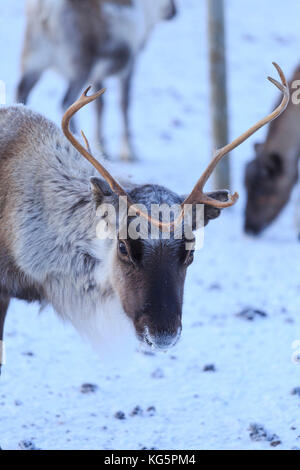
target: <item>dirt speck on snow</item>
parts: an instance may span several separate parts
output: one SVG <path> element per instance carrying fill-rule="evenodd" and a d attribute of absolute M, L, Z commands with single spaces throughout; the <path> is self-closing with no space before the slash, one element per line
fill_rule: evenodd
<path fill-rule="evenodd" d="M 88 394 L 97 392 L 98 388 L 99 388 L 96 384 L 84 383 L 83 385 L 82 383 L 80 390 L 82 394 Z"/>
<path fill-rule="evenodd" d="M 257 442 L 262 441 L 269 441 L 271 446 L 275 447 L 281 444 L 281 442 L 279 438 L 276 434 L 271 433 L 268 431 L 266 429 L 263 425 L 255 423 L 251 423 L 249 427 L 251 441 L 252 440 Z"/>
<path fill-rule="evenodd" d="M 237 317 L 243 319 L 247 321 L 254 321 L 260 318 L 265 318 L 268 316 L 267 313 L 262 310 L 249 307 L 247 307 L 240 312 L 236 314 Z"/>

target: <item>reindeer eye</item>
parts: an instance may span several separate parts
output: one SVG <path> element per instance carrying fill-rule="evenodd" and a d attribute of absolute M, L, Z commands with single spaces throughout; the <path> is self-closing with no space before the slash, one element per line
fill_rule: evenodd
<path fill-rule="evenodd" d="M 125 243 L 123 242 L 119 242 L 119 246 L 118 246 L 120 254 L 124 256 L 128 256 L 128 251 Z"/>

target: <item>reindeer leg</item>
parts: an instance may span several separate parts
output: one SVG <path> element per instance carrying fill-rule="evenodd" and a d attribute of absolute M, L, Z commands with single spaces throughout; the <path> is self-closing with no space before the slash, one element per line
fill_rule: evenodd
<path fill-rule="evenodd" d="M 73 103 L 78 97 L 81 93 L 88 78 L 89 74 L 89 72 L 85 72 L 81 74 L 76 78 L 77 79 L 71 81 L 69 84 L 67 91 L 63 99 L 62 104 L 63 111 L 66 111 Z M 70 123 L 70 127 L 73 133 L 77 133 L 76 125 L 74 124 L 74 120 Z"/>
<path fill-rule="evenodd" d="M 96 142 L 98 142 L 100 146 L 101 151 L 104 157 L 104 158 L 108 158 L 108 154 L 106 150 L 105 139 L 103 135 L 103 120 L 104 102 L 104 98 L 105 97 L 101 96 L 95 101 L 96 111 Z M 96 83 L 95 81 L 95 90 L 99 90 L 103 88 L 103 84 L 101 81 L 97 81 Z"/>
<path fill-rule="evenodd" d="M 0 296 L 0 376 L 1 374 L 1 370 L 3 354 L 3 347 L 4 329 L 4 323 L 10 300 L 9 298 L 4 297 Z"/>
<path fill-rule="evenodd" d="M 28 97 L 31 91 L 38 81 L 43 71 L 39 70 L 35 70 L 37 71 L 29 71 L 23 74 L 23 75 L 18 85 L 16 97 L 17 102 L 20 103 L 26 104 L 28 100 Z"/>
<path fill-rule="evenodd" d="M 134 161 L 135 157 L 131 143 L 131 139 L 129 117 L 129 109 L 131 98 L 131 88 L 133 73 L 133 63 L 124 75 L 121 76 L 121 105 L 123 124 L 123 134 L 121 155 L 121 159 L 125 161 Z"/>

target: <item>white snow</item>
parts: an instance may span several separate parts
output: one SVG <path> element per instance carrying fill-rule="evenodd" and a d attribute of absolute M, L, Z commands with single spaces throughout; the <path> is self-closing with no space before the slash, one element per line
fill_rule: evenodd
<path fill-rule="evenodd" d="M 170 353 L 150 356 L 137 352 L 128 364 L 113 372 L 108 362 L 105 366 L 69 325 L 62 325 L 50 308 L 38 316 L 38 307 L 13 300 L 7 318 L 5 335 L 7 363 L 0 381 L 0 446 L 5 449 L 17 449 L 21 440 L 29 439 L 40 449 L 140 449 L 144 447 L 162 449 L 271 449 L 269 442 L 252 442 L 248 429 L 251 423 L 260 423 L 271 433 L 276 433 L 282 443 L 277 449 L 300 448 L 300 398 L 289 393 L 300 384 L 300 366 L 292 363 L 292 343 L 300 339 L 300 249 L 293 226 L 293 203 L 260 239 L 248 239 L 242 232 L 244 202 L 243 173 L 245 163 L 252 155 L 252 146 L 256 138 L 263 138 L 265 130 L 232 154 L 233 189 L 240 192 L 241 198 L 236 207 L 223 213 L 220 219 L 211 223 L 206 231 L 204 249 L 198 253 L 187 277 L 182 340 Z M 135 179 L 162 183 L 182 193 L 189 190 L 210 157 L 209 85 L 207 56 L 205 2 L 197 0 L 178 0 L 179 14 L 175 21 L 159 25 L 140 60 L 135 82 L 132 122 L 136 148 L 141 161 L 133 166 L 118 165 L 125 176 L 129 172 Z M 231 136 L 236 136 L 268 112 L 277 98 L 276 90 L 265 79 L 270 74 L 277 78 L 270 63 L 275 59 L 289 76 L 299 61 L 299 24 L 300 4 L 295 0 L 287 0 L 282 8 L 282 0 L 226 0 L 227 18 Z M 5 81 L 8 93 L 8 103 L 12 103 L 19 74 L 19 63 L 24 27 L 24 2 L 13 0 L 0 3 L 0 79 Z M 60 123 L 59 104 L 66 86 L 63 80 L 49 71 L 31 95 L 30 106 Z M 117 153 L 119 129 L 115 107 L 117 98 L 115 81 L 107 82 L 108 107 L 106 132 L 112 151 Z M 248 305 L 268 312 L 268 317 L 249 322 L 234 316 Z M 85 109 L 82 113 L 81 125 L 91 136 L 93 129 L 93 110 Z M 97 393 L 82 394 L 79 387 L 86 382 L 99 385 Z M 144 411 L 144 415 L 131 417 L 130 413 L 138 404 Z M 215 364 L 216 372 L 203 372 L 203 365 Z M 118 411 L 124 411 L 127 419 L 120 421 L 113 416 Z M 151 406 L 157 408 L 153 416 L 145 411 Z"/>

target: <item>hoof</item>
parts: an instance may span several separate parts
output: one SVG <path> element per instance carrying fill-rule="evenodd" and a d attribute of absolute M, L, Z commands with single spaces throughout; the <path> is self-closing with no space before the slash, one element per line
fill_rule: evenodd
<path fill-rule="evenodd" d="M 126 151 L 122 150 L 120 154 L 120 160 L 124 162 L 130 163 L 138 161 L 138 159 L 134 152 L 132 151 Z"/>
<path fill-rule="evenodd" d="M 121 154 L 120 157 L 121 161 L 128 163 L 133 163 L 138 161 L 138 159 L 135 155 L 129 154 L 130 155 L 125 155 Z"/>
<path fill-rule="evenodd" d="M 135 153 L 131 147 L 131 146 L 127 140 L 126 139 L 123 143 L 120 153 L 120 159 L 125 162 L 130 162 L 130 163 L 134 162 L 138 160 L 135 154 Z"/>

